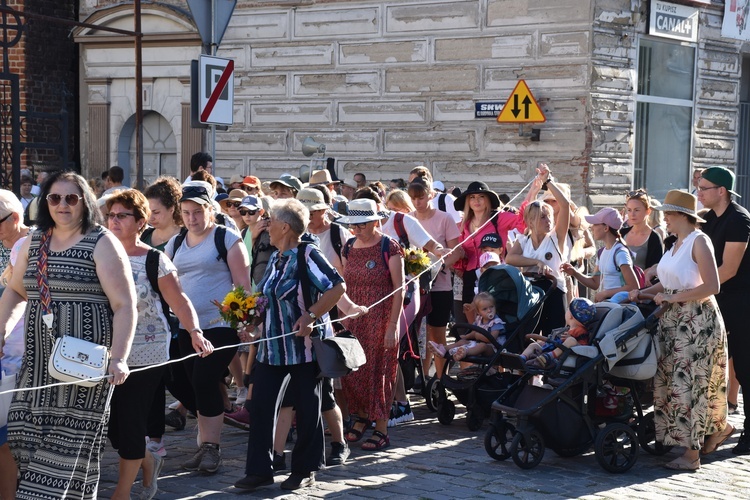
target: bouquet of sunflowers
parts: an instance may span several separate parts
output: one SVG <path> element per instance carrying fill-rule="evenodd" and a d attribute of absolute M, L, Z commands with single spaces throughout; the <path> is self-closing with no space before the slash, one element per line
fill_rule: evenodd
<path fill-rule="evenodd" d="M 259 323 L 262 319 L 268 304 L 267 298 L 259 292 L 248 294 L 242 286 L 235 286 L 225 297 L 221 303 L 215 300 L 211 302 L 218 307 L 221 318 L 230 324 L 233 329 L 239 330 L 251 325 Z"/>
<path fill-rule="evenodd" d="M 424 250 L 417 248 L 408 248 L 404 250 L 404 264 L 406 273 L 412 276 L 417 276 L 428 268 L 432 263 L 426 252 Z"/>

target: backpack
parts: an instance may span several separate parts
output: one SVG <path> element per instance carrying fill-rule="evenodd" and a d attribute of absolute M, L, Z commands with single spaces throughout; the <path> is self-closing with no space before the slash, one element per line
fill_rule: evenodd
<path fill-rule="evenodd" d="M 225 226 L 217 224 L 214 236 L 214 243 L 219 255 L 218 254 L 217 260 L 223 260 L 228 266 L 227 255 L 227 250 L 225 242 L 225 237 L 227 229 Z M 184 241 L 188 231 L 183 227 L 175 238 L 173 249 L 173 255 L 176 255 L 178 250 Z"/>
<path fill-rule="evenodd" d="M 338 223 L 333 221 L 331 223 L 331 242 L 334 249 L 339 258 L 341 257 L 342 247 L 341 232 L 340 230 L 342 226 Z"/>
<path fill-rule="evenodd" d="M 437 198 L 437 202 L 438 208 L 440 211 L 447 212 L 446 207 L 446 202 L 447 194 L 443 193 L 440 193 Z"/>
<path fill-rule="evenodd" d="M 146 274 L 149 282 L 152 288 L 159 296 L 162 307 L 162 311 L 168 322 L 172 339 L 176 339 L 178 334 L 179 326 L 179 321 L 171 311 L 169 306 L 161 293 L 158 283 L 158 269 L 161 251 L 152 248 L 148 250 L 148 253 L 146 259 Z"/>
<path fill-rule="evenodd" d="M 636 276 L 638 287 L 640 289 L 646 288 L 647 284 L 645 277 L 645 273 L 643 269 L 633 263 L 632 268 Z M 626 246 L 619 242 L 614 245 L 619 245 L 618 249 L 613 253 L 613 262 L 617 271 L 621 273 L 620 267 L 616 264 L 616 256 L 618 252 L 624 250 L 629 252 Z M 600 258 L 604 248 L 604 246 L 597 251 L 597 258 Z M 624 279 L 621 274 L 621 282 L 624 286 Z"/>

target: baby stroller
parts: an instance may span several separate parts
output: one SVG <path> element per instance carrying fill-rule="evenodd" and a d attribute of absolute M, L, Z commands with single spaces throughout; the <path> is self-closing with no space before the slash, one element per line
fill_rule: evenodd
<path fill-rule="evenodd" d="M 509 366 L 521 361 L 510 356 L 502 356 L 506 367 L 524 369 L 524 373 L 492 404 L 492 423 L 485 437 L 485 449 L 492 458 L 503 461 L 509 457 L 521 468 L 531 469 L 541 462 L 546 446 L 561 456 L 573 456 L 586 452 L 593 444 L 597 461 L 607 471 L 621 473 L 630 469 L 636 462 L 639 443 L 652 454 L 664 454 L 670 449 L 654 444 L 655 433 L 652 414 L 644 415 L 641 401 L 644 391 L 641 381 L 653 378 L 656 371 L 656 346 L 653 337 L 660 309 L 646 319 L 638 306 L 629 304 L 621 305 L 605 302 L 597 304 L 597 313 L 590 329 L 591 345 L 570 347 L 561 357 L 559 365 L 550 373 L 545 373 L 545 384 L 542 388 L 529 384 L 531 378 L 538 373 L 520 366 Z M 602 392 L 613 386 L 625 388 L 619 396 L 614 410 L 601 411 Z"/>
<path fill-rule="evenodd" d="M 552 281 L 538 275 L 524 276 L 518 268 L 508 265 L 497 265 L 484 272 L 479 279 L 479 290 L 490 293 L 496 300 L 496 313 L 505 321 L 506 341 L 501 345 L 486 330 L 474 325 L 463 323 L 451 325 L 450 334 L 458 339 L 472 331 L 481 333 L 495 349 L 495 354 L 489 357 L 469 356 L 461 361 L 475 364 L 454 377 L 450 375 L 450 369 L 454 362 L 450 360 L 445 365 L 443 372 L 430 380 L 425 392 L 428 407 L 437 411 L 439 421 L 445 425 L 451 424 L 455 415 L 455 404 L 448 397 L 446 388 L 467 408 L 466 422 L 469 429 L 473 431 L 481 428 L 485 418 L 489 416 L 492 402 L 519 377 L 510 373 L 497 373 L 493 367 L 499 364 L 499 353 L 505 349 L 520 353 L 523 335 L 536 330 L 548 292 L 555 285 Z"/>

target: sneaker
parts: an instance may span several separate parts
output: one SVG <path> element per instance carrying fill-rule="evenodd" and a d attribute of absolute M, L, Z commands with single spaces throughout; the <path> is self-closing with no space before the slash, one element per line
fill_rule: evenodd
<path fill-rule="evenodd" d="M 186 424 L 186 417 L 181 414 L 178 410 L 173 410 L 165 415 L 165 424 L 173 428 L 178 431 L 183 430 Z"/>
<path fill-rule="evenodd" d="M 249 430 L 250 426 L 250 417 L 249 413 L 247 409 L 242 407 L 234 413 L 224 414 L 224 423 L 231 426 L 239 428 L 245 430 Z"/>
<path fill-rule="evenodd" d="M 250 491 L 254 490 L 259 487 L 263 486 L 272 485 L 274 481 L 273 477 L 266 477 L 253 475 L 249 475 L 234 483 L 234 487 L 241 490 Z"/>
<path fill-rule="evenodd" d="M 168 408 L 171 410 L 174 410 L 178 408 L 181 404 L 181 402 L 179 401 L 175 401 L 169 405 L 168 404 Z"/>
<path fill-rule="evenodd" d="M 337 465 L 344 465 L 346 461 L 350 454 L 350 450 L 345 440 L 343 443 L 331 442 L 331 453 L 326 461 L 326 465 L 330 466 Z"/>
<path fill-rule="evenodd" d="M 315 484 L 315 473 L 311 472 L 306 474 L 300 473 L 293 473 L 285 480 L 280 485 L 281 489 L 286 490 L 296 490 L 302 488 L 311 486 Z"/>
<path fill-rule="evenodd" d="M 196 471 L 198 470 L 205 452 L 203 445 L 200 445 L 197 451 L 191 459 L 181 465 L 182 468 L 189 471 Z"/>
<path fill-rule="evenodd" d="M 390 417 L 388 423 L 388 427 L 394 427 L 402 423 L 408 422 L 414 420 L 414 415 L 410 407 L 409 401 L 404 404 L 396 402 L 395 401 L 391 409 Z"/>
<path fill-rule="evenodd" d="M 146 446 L 147 450 L 153 453 L 162 458 L 166 456 L 167 454 L 164 444 L 164 440 L 163 436 L 161 441 L 156 441 L 148 439 Z"/>
<path fill-rule="evenodd" d="M 155 496 L 158 491 L 157 481 L 160 473 L 164 464 L 164 459 L 160 456 L 154 453 L 153 452 L 154 462 L 154 467 L 153 474 L 151 478 L 151 483 L 149 487 L 145 487 L 139 497 L 140 500 L 151 500 Z"/>
<path fill-rule="evenodd" d="M 273 455 L 273 459 L 272 466 L 274 471 L 282 471 L 287 469 L 285 461 L 285 453 L 278 454 L 274 451 Z"/>
<path fill-rule="evenodd" d="M 746 436 L 744 430 L 743 431 L 738 441 L 738 444 L 732 449 L 732 453 L 736 455 L 746 455 L 750 454 L 750 436 Z"/>
<path fill-rule="evenodd" d="M 222 464 L 222 461 L 220 445 L 215 443 L 203 443 L 202 447 L 205 450 L 199 465 L 198 470 L 202 472 L 212 474 L 216 472 Z"/>
<path fill-rule="evenodd" d="M 248 390 L 248 388 L 244 387 L 240 387 L 237 391 L 237 396 L 235 400 L 235 404 L 238 406 L 243 406 L 247 398 Z"/>

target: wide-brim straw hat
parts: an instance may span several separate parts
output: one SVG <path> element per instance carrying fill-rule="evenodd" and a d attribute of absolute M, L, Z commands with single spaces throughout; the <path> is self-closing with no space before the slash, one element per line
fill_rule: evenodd
<path fill-rule="evenodd" d="M 486 183 L 480 181 L 476 181 L 469 184 L 468 188 L 454 201 L 454 208 L 458 211 L 463 211 L 464 209 L 466 198 L 473 194 L 482 194 L 487 195 L 490 201 L 492 210 L 497 209 L 500 205 L 500 200 L 498 195 L 494 191 L 490 190 Z"/>
<path fill-rule="evenodd" d="M 304 188 L 297 193 L 296 198 L 299 201 L 310 211 L 322 210 L 330 208 L 325 202 L 323 194 L 319 190 L 310 188 Z"/>
<path fill-rule="evenodd" d="M 322 170 L 318 170 L 313 172 L 309 180 L 309 186 L 338 184 L 342 181 L 337 180 L 333 180 L 330 173 L 326 168 Z"/>
<path fill-rule="evenodd" d="M 229 192 L 228 197 L 221 201 L 224 202 L 231 201 L 240 202 L 249 194 L 244 191 L 239 189 L 234 189 Z"/>
<path fill-rule="evenodd" d="M 690 216 L 702 223 L 706 221 L 697 214 L 697 198 L 693 195 L 687 192 L 679 190 L 670 190 L 667 194 L 662 205 L 658 207 L 654 207 L 655 210 L 664 211 L 676 211 Z"/>
<path fill-rule="evenodd" d="M 377 209 L 377 205 L 374 200 L 366 199 L 356 199 L 349 202 L 348 205 L 347 215 L 338 219 L 337 222 L 344 224 L 357 224 L 376 221 L 381 221 L 381 216 Z"/>

